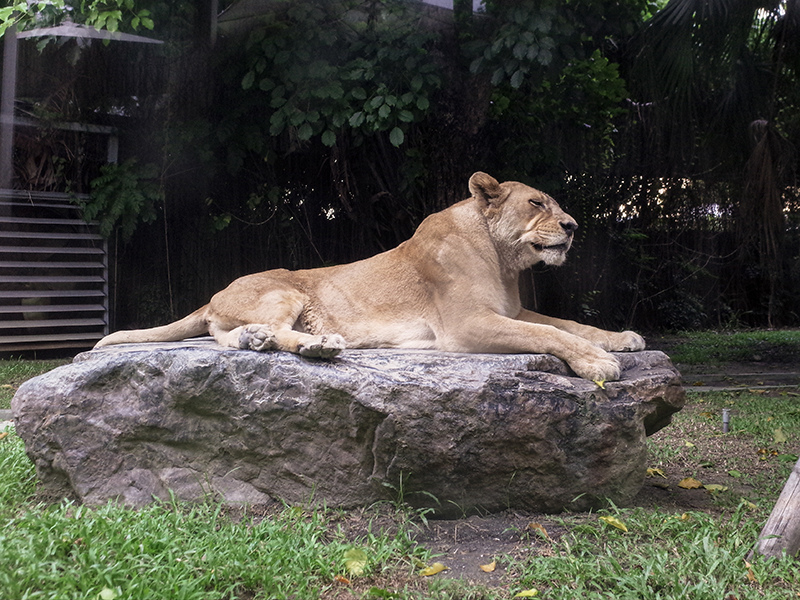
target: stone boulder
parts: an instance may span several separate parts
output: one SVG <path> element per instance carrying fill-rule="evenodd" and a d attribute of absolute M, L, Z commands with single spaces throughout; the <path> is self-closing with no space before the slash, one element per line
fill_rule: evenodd
<path fill-rule="evenodd" d="M 598 384 L 575 377 L 561 360 L 549 355 L 471 355 L 412 350 L 347 350 L 334 360 L 313 360 L 286 353 L 260 353 L 222 348 L 209 338 L 177 343 L 112 346 L 78 355 L 72 363 L 30 380 L 20 387 L 11 404 L 17 428 L 46 495 L 70 496 L 93 506 L 112 499 L 137 507 L 156 497 L 195 501 L 211 497 L 230 503 L 323 503 L 330 507 L 352 507 L 384 500 L 401 500 L 417 507 L 431 507 L 441 516 L 514 508 L 533 511 L 584 510 L 610 501 L 628 503 L 641 487 L 646 471 L 645 437 L 666 425 L 685 400 L 679 374 L 664 353 L 653 351 L 617 354 L 624 368 L 621 381 Z"/>

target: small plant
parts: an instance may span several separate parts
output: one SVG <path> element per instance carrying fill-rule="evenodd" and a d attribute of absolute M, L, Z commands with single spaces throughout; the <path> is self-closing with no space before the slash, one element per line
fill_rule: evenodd
<path fill-rule="evenodd" d="M 163 194 L 158 181 L 158 169 L 154 164 L 140 165 L 136 159 L 130 159 L 120 164 L 111 164 L 101 167 L 101 175 L 91 182 L 91 193 L 89 199 L 77 199 L 76 202 L 82 206 L 86 221 L 98 220 L 101 234 L 105 237 L 109 237 L 116 226 L 120 228 L 123 239 L 129 239 L 140 222 L 152 222 L 156 217 L 156 205 L 163 200 Z"/>

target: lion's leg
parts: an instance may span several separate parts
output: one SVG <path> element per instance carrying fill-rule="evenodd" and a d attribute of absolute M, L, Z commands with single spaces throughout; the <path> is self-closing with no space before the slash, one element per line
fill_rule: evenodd
<path fill-rule="evenodd" d="M 259 351 L 280 350 L 294 353 L 309 357 L 330 358 L 340 353 L 346 346 L 344 338 L 337 334 L 314 335 L 293 329 L 308 300 L 305 295 L 293 288 L 273 290 L 263 296 L 254 309 L 240 311 L 230 310 L 230 302 L 219 302 L 211 307 L 227 309 L 224 315 L 220 309 L 211 319 L 210 331 L 218 343 L 229 347 Z M 237 314 L 234 318 L 226 314 Z"/>
<path fill-rule="evenodd" d="M 642 336 L 632 331 L 615 332 L 604 330 L 572 321 L 550 317 L 531 311 L 523 309 L 517 318 L 522 321 L 539 324 L 549 325 L 581 337 L 595 344 L 606 351 L 639 351 L 645 349 L 645 341 Z"/>
<path fill-rule="evenodd" d="M 467 320 L 469 327 L 461 327 L 451 330 L 458 331 L 457 337 L 452 337 L 443 345 L 442 350 L 454 349 L 462 351 L 500 353 L 545 353 L 554 355 L 568 363 L 574 372 L 581 377 L 590 380 L 617 380 L 620 376 L 620 365 L 617 359 L 597 345 L 582 337 L 546 324 L 532 323 L 505 317 L 495 313 L 479 315 L 474 319 Z"/>

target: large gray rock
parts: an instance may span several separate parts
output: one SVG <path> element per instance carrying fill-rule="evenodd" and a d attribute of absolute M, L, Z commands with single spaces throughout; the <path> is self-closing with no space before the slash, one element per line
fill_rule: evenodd
<path fill-rule="evenodd" d="M 16 424 L 46 494 L 75 496 L 85 503 L 98 504 L 114 498 L 132 506 L 148 503 L 153 497 L 197 500 L 213 496 L 230 503 L 309 502 L 348 508 L 385 499 L 400 499 L 416 506 L 432 506 L 442 515 L 513 508 L 537 511 L 583 510 L 608 500 L 624 504 L 638 492 L 646 471 L 645 436 L 666 425 L 685 400 L 679 376 L 666 355 L 656 351 L 618 354 L 624 368 L 622 381 L 599 385 L 573 376 L 562 361 L 549 355 L 476 355 L 394 350 L 348 350 L 332 361 L 311 360 L 287 353 L 264 353 L 226 349 L 206 340 L 176 343 L 115 346 L 80 354 L 74 362 L 22 384 L 11 403 Z"/>

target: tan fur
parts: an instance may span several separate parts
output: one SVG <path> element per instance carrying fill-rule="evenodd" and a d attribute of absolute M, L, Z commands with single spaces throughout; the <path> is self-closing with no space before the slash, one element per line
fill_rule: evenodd
<path fill-rule="evenodd" d="M 274 270 L 241 277 L 213 297 L 209 304 L 173 324 L 150 329 L 116 332 L 102 339 L 96 347 L 121 343 L 169 341 L 210 333 L 220 345 L 251 350 L 282 350 L 315 357 L 331 358 L 345 348 L 416 348 L 458 352 L 519 353 L 550 353 L 566 361 L 579 376 L 593 380 L 616 380 L 621 373 L 617 359 L 607 352 L 644 349 L 644 340 L 634 332 L 613 333 L 569 321 L 547 317 L 522 308 L 518 291 L 518 272 L 538 262 L 562 265 L 577 225 L 549 195 L 517 182 L 500 183 L 480 171 L 469 179 L 472 197 L 425 219 L 412 238 L 393 249 L 362 261 L 344 265 L 301 271 Z"/>

